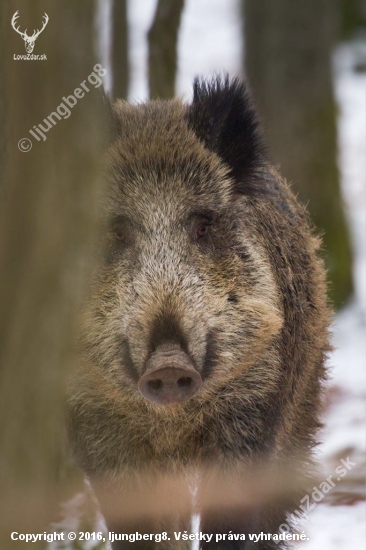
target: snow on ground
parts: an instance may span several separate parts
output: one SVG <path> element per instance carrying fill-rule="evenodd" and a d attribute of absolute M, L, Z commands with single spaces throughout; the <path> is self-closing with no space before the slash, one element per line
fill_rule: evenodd
<path fill-rule="evenodd" d="M 366 73 L 357 71 L 366 53 L 366 40 L 340 45 L 335 54 L 334 72 L 336 95 L 339 107 L 339 156 L 343 193 L 352 233 L 355 256 L 355 295 L 351 303 L 335 317 L 333 332 L 334 351 L 329 360 L 331 374 L 326 397 L 327 405 L 324 417 L 325 427 L 321 435 L 322 443 L 317 452 L 325 480 L 331 474 L 336 485 L 312 511 L 309 518 L 303 525 L 309 540 L 300 547 L 306 550 L 357 550 L 363 548 L 366 535 L 364 484 L 365 456 L 366 351 L 365 345 L 366 309 L 366 181 Z M 178 93 L 190 97 L 193 78 L 197 75 L 209 75 L 222 70 L 235 74 L 242 74 L 241 57 L 242 53 L 241 28 L 238 0 L 186 0 L 179 40 L 179 66 L 177 82 Z M 153 17 L 156 0 L 131 0 L 129 4 L 131 80 L 130 99 L 136 101 L 147 99 L 147 53 L 146 34 Z M 338 481 L 335 471 L 341 459 L 356 464 Z M 104 50 L 104 66 L 108 66 L 108 57 L 105 52 L 109 39 L 104 30 L 101 39 Z M 101 17 L 106 22 L 109 1 L 102 1 Z M 75 501 L 74 508 L 81 504 Z"/>

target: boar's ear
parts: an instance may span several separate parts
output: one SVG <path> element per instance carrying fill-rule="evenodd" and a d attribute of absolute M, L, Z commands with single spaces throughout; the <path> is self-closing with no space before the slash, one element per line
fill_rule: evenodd
<path fill-rule="evenodd" d="M 245 84 L 238 79 L 230 79 L 226 76 L 222 78 L 218 77 L 208 82 L 196 78 L 194 82 L 194 89 L 193 102 L 188 108 L 187 120 L 189 126 L 206 147 L 217 154 L 231 169 L 231 174 L 235 182 L 235 193 L 250 195 L 256 195 L 268 192 L 268 174 L 266 177 L 267 152 L 261 134 L 257 114 Z"/>

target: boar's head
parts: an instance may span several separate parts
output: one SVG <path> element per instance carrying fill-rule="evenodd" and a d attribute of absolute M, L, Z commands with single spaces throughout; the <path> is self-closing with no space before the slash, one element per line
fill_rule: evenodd
<path fill-rule="evenodd" d="M 210 392 L 247 369 L 264 355 L 283 323 L 279 296 L 253 207 L 256 200 L 269 200 L 273 183 L 259 132 L 256 114 L 245 86 L 236 80 L 216 79 L 208 83 L 195 81 L 193 102 L 187 106 L 179 100 L 147 102 L 138 106 L 118 101 L 112 106 L 116 135 L 106 157 L 107 196 L 105 202 L 107 245 L 106 259 L 98 274 L 86 315 L 84 331 L 85 353 L 122 394 L 131 399 L 147 400 L 148 406 L 166 409 L 167 405 L 184 406 L 189 399 L 209 399 Z"/>

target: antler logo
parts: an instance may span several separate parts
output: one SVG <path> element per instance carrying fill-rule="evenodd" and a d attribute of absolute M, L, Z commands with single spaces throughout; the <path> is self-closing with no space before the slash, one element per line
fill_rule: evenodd
<path fill-rule="evenodd" d="M 48 15 L 45 13 L 43 17 L 44 19 L 42 27 L 40 30 L 35 30 L 30 38 L 27 34 L 27 28 L 24 32 L 20 32 L 19 27 L 16 27 L 16 22 L 19 16 L 19 10 L 17 10 L 13 16 L 11 22 L 13 29 L 21 36 L 25 43 L 25 48 L 27 53 L 32 53 L 34 48 L 35 42 L 40 34 L 44 29 L 48 23 L 49 19 Z"/>

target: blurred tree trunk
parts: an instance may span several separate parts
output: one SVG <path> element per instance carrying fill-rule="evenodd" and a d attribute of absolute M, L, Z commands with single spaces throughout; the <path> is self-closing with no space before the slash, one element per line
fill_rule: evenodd
<path fill-rule="evenodd" d="M 184 0 L 158 0 L 158 3 L 153 23 L 148 33 L 149 51 L 149 76 L 150 98 L 159 98 L 168 99 L 174 97 L 175 93 L 175 86 L 177 63 L 177 47 L 179 26 L 184 5 Z"/>
<path fill-rule="evenodd" d="M 57 517 L 59 499 L 65 497 L 67 483 L 78 478 L 68 466 L 65 450 L 64 408 L 67 378 L 74 360 L 74 348 L 78 311 L 83 294 L 96 226 L 99 183 L 97 179 L 99 154 L 101 143 L 96 91 L 93 87 L 73 108 L 69 118 L 60 120 L 49 131 L 46 141 L 37 141 L 28 131 L 39 124 L 61 104 L 63 96 L 69 96 L 92 71 L 95 60 L 93 49 L 94 35 L 94 2 L 65 0 L 60 5 L 43 0 L 11 0 L 1 4 L 1 50 L 0 81 L 3 88 L 0 100 L 0 119 L 6 124 L 1 129 L 6 141 L 7 152 L 1 155 L 0 254 L 0 438 L 1 444 L 0 467 L 0 549 L 13 550 L 25 547 L 26 543 L 9 539 L 11 532 L 36 533 L 46 531 L 50 520 Z M 13 59 L 13 54 L 25 54 L 24 41 L 11 27 L 10 20 L 17 9 L 21 30 L 39 28 L 44 12 L 49 15 L 49 22 L 35 44 L 34 54 L 47 54 L 47 61 L 18 61 Z M 30 139 L 33 148 L 27 152 L 21 152 L 17 145 L 21 138 Z M 32 548 L 39 549 L 46 545 L 42 543 L 32 543 Z"/>
<path fill-rule="evenodd" d="M 365 0 L 341 0 L 341 32 L 343 38 L 348 38 L 353 35 L 358 28 L 363 27 L 364 31 L 366 27 L 366 4 Z"/>
<path fill-rule="evenodd" d="M 352 258 L 349 234 L 342 201 L 337 163 L 337 142 L 336 107 L 333 94 L 331 59 L 332 49 L 336 38 L 339 13 L 338 5 L 331 0 L 309 0 L 305 2 L 261 0 L 244 0 L 244 11 L 246 64 L 247 74 L 262 116 L 274 162 L 280 165 L 280 171 L 292 184 L 300 199 L 306 204 L 316 226 L 323 234 L 326 260 L 330 283 L 330 294 L 336 307 L 342 306 L 352 293 Z"/>
<path fill-rule="evenodd" d="M 2 129 L 0 132 L 0 167 L 2 174 L 5 168 L 6 148 L 5 122 L 6 122 L 7 103 L 5 93 L 4 65 L 5 61 L 5 49 L 2 44 L 0 51 L 0 121 L 0 128 Z M 5 16 L 5 11 L 4 8 L 0 10 L 0 37 L 4 37 L 6 27 L 9 23 Z M 0 206 L 3 198 L 4 185 L 0 180 Z"/>
<path fill-rule="evenodd" d="M 113 0 L 112 19 L 112 77 L 113 81 L 112 88 L 112 94 L 114 98 L 128 98 L 129 73 L 128 52 L 128 31 L 127 8 L 127 0 Z"/>

